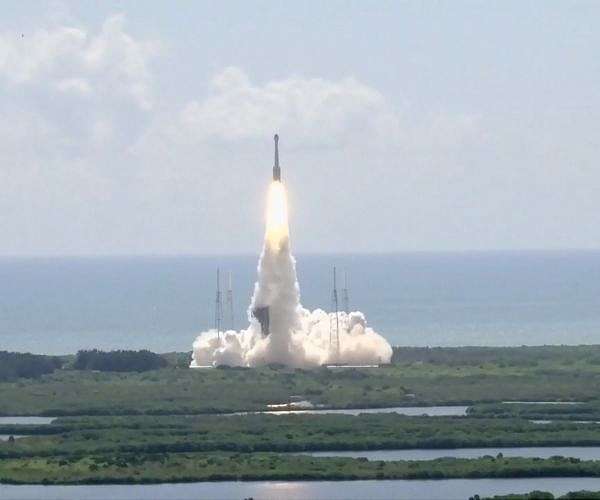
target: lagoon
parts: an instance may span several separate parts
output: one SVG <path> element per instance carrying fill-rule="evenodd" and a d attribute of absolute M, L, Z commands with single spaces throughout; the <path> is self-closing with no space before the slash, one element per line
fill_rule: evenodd
<path fill-rule="evenodd" d="M 392 480 L 370 481 L 287 481 L 225 482 L 147 485 L 53 486 L 30 485 L 24 486 L 0 485 L 0 498 L 8 498 L 16 500 L 78 500 L 82 498 L 89 500 L 149 500 L 196 500 L 200 498 L 204 500 L 239 499 L 251 497 L 262 500 L 304 500 L 308 498 L 316 500 L 363 500 L 367 498 L 374 500 L 466 500 L 475 494 L 488 496 L 501 494 L 530 492 L 535 489 L 549 491 L 558 496 L 574 490 L 600 490 L 600 478 L 520 478 L 516 479 L 462 479 L 440 480 Z"/>

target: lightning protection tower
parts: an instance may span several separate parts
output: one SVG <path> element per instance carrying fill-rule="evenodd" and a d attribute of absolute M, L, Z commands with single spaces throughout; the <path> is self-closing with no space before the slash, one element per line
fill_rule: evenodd
<path fill-rule="evenodd" d="M 217 332 L 218 338 L 220 339 L 222 328 L 222 308 L 223 310 L 222 297 L 220 283 L 220 269 L 217 267 L 216 291 L 215 306 L 215 329 Z"/>
<path fill-rule="evenodd" d="M 332 307 L 334 311 L 334 316 L 330 316 L 330 333 L 329 338 L 330 344 L 330 348 L 331 348 L 335 339 L 336 346 L 336 361 L 339 361 L 340 349 L 339 326 L 339 303 L 337 285 L 337 275 L 336 268 L 334 265 L 333 270 L 333 280 L 332 303 Z"/>
<path fill-rule="evenodd" d="M 350 315 L 349 296 L 347 276 L 347 272 L 348 271 L 344 270 L 344 286 L 341 292 L 342 294 L 342 304 L 343 310 L 345 313 L 345 317 L 344 328 L 346 332 L 349 332 L 350 320 Z"/>
<path fill-rule="evenodd" d="M 226 298 L 226 306 L 229 322 L 229 328 L 234 331 L 234 308 L 233 301 L 232 278 L 232 273 L 233 272 L 229 271 L 228 276 L 228 288 Z"/>
<path fill-rule="evenodd" d="M 350 312 L 349 299 L 349 295 L 347 277 L 347 272 L 348 271 L 344 270 L 344 287 L 342 290 L 342 301 L 343 309 L 348 315 Z"/>

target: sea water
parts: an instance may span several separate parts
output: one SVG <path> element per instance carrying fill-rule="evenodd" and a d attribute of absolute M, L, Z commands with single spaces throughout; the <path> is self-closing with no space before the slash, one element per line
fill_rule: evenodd
<path fill-rule="evenodd" d="M 339 289 L 343 288 L 346 273 L 351 309 L 365 312 L 368 322 L 394 345 L 421 346 L 580 344 L 600 343 L 600 252 L 586 251 L 559 252 L 406 253 L 371 255 L 296 255 L 303 304 L 307 307 L 329 309 L 331 305 L 332 266 L 337 265 Z M 256 273 L 257 255 L 223 257 L 197 256 L 162 257 L 0 258 L 0 350 L 61 354 L 89 348 L 112 349 L 148 349 L 159 352 L 190 350 L 192 342 L 197 333 L 214 325 L 216 268 L 222 268 L 222 295 L 226 295 L 228 271 L 232 272 L 235 329 L 247 326 L 247 309 Z M 225 308 L 224 323 L 229 328 L 231 320 Z"/>

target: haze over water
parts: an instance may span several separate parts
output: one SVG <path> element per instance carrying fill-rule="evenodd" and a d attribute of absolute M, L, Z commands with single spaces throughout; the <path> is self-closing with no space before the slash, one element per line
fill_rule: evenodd
<path fill-rule="evenodd" d="M 394 344 L 419 346 L 579 344 L 600 342 L 600 252 L 571 252 L 439 253 L 369 255 L 297 255 L 297 266 L 304 306 L 331 308 L 331 265 L 348 270 L 351 308 L 364 311 L 370 323 Z M 195 335 L 213 324 L 215 276 L 216 267 L 233 272 L 236 328 L 247 324 L 246 313 L 256 275 L 256 255 L 228 257 L 137 257 L 0 259 L 0 350 L 29 351 L 39 353 L 71 353 L 83 348 L 118 349 L 145 348 L 160 352 L 189 350 Z"/>

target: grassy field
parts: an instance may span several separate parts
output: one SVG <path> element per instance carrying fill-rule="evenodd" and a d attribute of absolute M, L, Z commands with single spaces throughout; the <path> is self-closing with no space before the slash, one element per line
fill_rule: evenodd
<path fill-rule="evenodd" d="M 374 369 L 338 369 L 291 370 L 280 367 L 267 367 L 252 369 L 186 369 L 186 354 L 166 356 L 170 362 L 168 368 L 140 373 L 91 372 L 63 369 L 37 379 L 23 379 L 0 383 L 0 415 L 179 414 L 210 413 L 265 409 L 267 404 L 287 402 L 291 396 L 300 395 L 316 404 L 337 408 L 488 403 L 506 400 L 534 400 L 592 401 L 600 398 L 600 348 L 596 346 L 578 347 L 417 349 L 398 349 L 395 355 L 395 364 Z"/>

